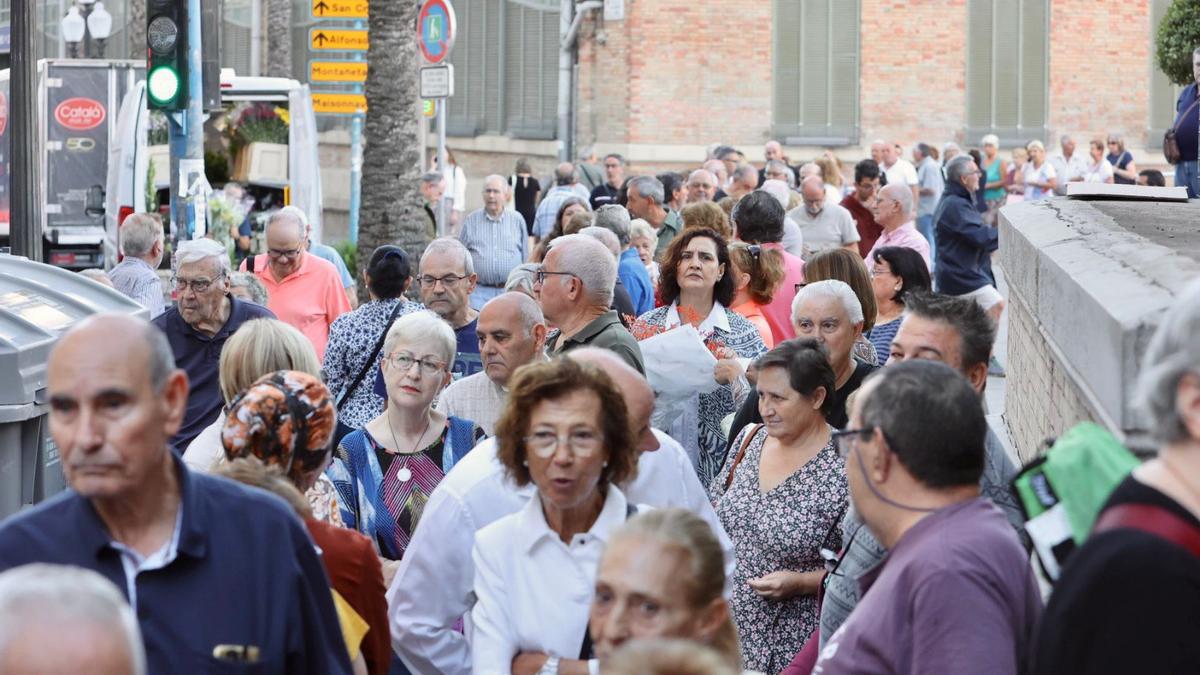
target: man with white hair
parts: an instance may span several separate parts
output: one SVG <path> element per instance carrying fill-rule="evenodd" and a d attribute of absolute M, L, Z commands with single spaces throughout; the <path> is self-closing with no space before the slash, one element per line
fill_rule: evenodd
<path fill-rule="evenodd" d="M 719 201 L 727 195 L 724 189 L 728 182 L 729 174 L 725 162 L 718 159 L 712 159 L 707 161 L 702 165 L 702 169 L 708 171 L 714 178 L 716 182 L 716 189 L 713 195 L 712 201 Z"/>
<path fill-rule="evenodd" d="M 645 372 L 642 356 L 637 342 L 622 323 L 616 311 L 610 308 L 617 271 L 617 263 L 606 247 L 598 241 L 585 235 L 576 234 L 558 238 L 546 256 L 536 278 L 540 301 L 545 319 L 557 328 L 557 332 L 547 341 L 547 351 L 551 354 L 564 353 L 585 346 L 601 347 L 612 351 L 641 373 Z"/>
<path fill-rule="evenodd" d="M 872 209 L 874 219 L 884 230 L 865 258 L 870 266 L 878 249 L 885 247 L 906 247 L 917 251 L 925 261 L 927 266 L 931 266 L 930 245 L 923 235 L 915 229 L 912 219 L 912 210 L 911 191 L 903 186 L 890 184 L 881 188 Z"/>
<path fill-rule="evenodd" d="M 708 201 L 713 201 L 718 187 L 718 179 L 714 174 L 705 169 L 697 169 L 690 174 L 686 185 L 687 191 L 686 203 L 689 204 Z"/>
<path fill-rule="evenodd" d="M 998 230 L 983 223 L 981 215 L 975 207 L 974 196 L 979 186 L 981 172 L 970 155 L 962 155 L 953 159 L 947 168 L 945 193 L 935 213 L 934 223 L 938 245 L 935 255 L 935 276 L 936 288 L 940 293 L 973 298 L 997 323 L 1004 308 L 1004 299 L 995 287 L 991 273 L 990 256 L 998 247 Z"/>
<path fill-rule="evenodd" d="M 423 216 L 426 222 L 426 233 L 432 239 L 437 236 L 437 208 L 445 192 L 445 180 L 440 172 L 431 171 L 421 175 L 420 188 L 422 199 Z"/>
<path fill-rule="evenodd" d="M 540 240 L 544 239 L 553 229 L 558 212 L 563 203 L 570 197 L 578 197 L 577 182 L 574 165 L 568 162 L 558 164 L 554 171 L 554 186 L 544 195 L 535 215 L 532 235 Z M 587 202 L 589 195 L 585 193 L 582 198 L 589 209 Z"/>
<path fill-rule="evenodd" d="M 616 311 L 626 324 L 630 323 L 630 317 L 636 318 L 638 314 L 629 293 L 618 274 L 615 280 L 613 290 L 613 296 L 610 308 Z M 581 229 L 578 233 L 595 239 L 605 246 L 619 265 L 621 249 L 616 235 L 611 231 L 602 227 L 589 226 Z"/>
<path fill-rule="evenodd" d="M 220 354 L 227 339 L 247 321 L 259 318 L 276 318 L 272 311 L 254 303 L 241 300 L 230 294 L 230 264 L 228 254 L 224 246 L 212 239 L 181 240 L 175 254 L 174 284 L 177 295 L 177 304 L 154 319 L 152 323 L 165 334 L 171 347 L 176 366 L 187 374 L 189 386 L 185 416 L 171 444 L 181 453 L 199 433 L 216 419 L 225 403 L 219 388 L 218 368 Z"/>
<path fill-rule="evenodd" d="M 1054 188 L 1054 194 L 1061 196 L 1066 195 L 1067 182 L 1083 182 L 1089 171 L 1089 159 L 1085 153 L 1076 152 L 1076 143 L 1070 135 L 1065 134 L 1060 137 L 1061 154 L 1056 155 L 1049 160 L 1055 171 L 1058 180 Z"/>
<path fill-rule="evenodd" d="M 657 231 L 657 242 L 655 250 L 655 259 L 660 258 L 670 243 L 682 228 L 682 220 L 677 212 L 670 209 L 665 203 L 665 195 L 663 185 L 656 177 L 648 175 L 634 177 L 629 184 L 627 194 L 627 207 L 632 217 L 646 220 Z"/>
<path fill-rule="evenodd" d="M 749 164 L 743 164 L 735 169 L 732 175 L 728 191 L 728 195 L 732 197 L 736 200 L 757 188 L 759 184 L 759 172 Z"/>
<path fill-rule="evenodd" d="M 319 360 L 323 358 L 329 335 L 329 328 L 334 320 L 351 309 L 339 274 L 335 266 L 327 261 L 308 252 L 309 234 L 307 220 L 299 210 L 284 208 L 270 217 L 265 232 L 268 252 L 243 260 L 242 270 L 254 273 L 269 291 L 269 309 L 281 320 L 297 328 L 313 345 Z"/>
<path fill-rule="evenodd" d="M 876 160 L 885 174 L 887 184 L 898 184 L 907 186 L 912 190 L 914 204 L 919 200 L 919 179 L 915 167 L 901 156 L 893 143 L 883 140 L 876 140 L 872 145 L 872 156 L 874 160 L 877 147 L 880 159 Z"/>
<path fill-rule="evenodd" d="M 455 361 L 451 369 L 455 379 L 470 375 L 482 370 L 477 333 L 478 311 L 470 306 L 469 298 L 475 287 L 477 279 L 472 256 L 457 238 L 443 237 L 434 240 L 426 247 L 419 262 L 417 281 L 421 302 L 448 323 L 455 332 L 457 345 Z M 381 373 L 376 373 L 375 393 L 383 397 L 387 396 Z"/>
<path fill-rule="evenodd" d="M 586 189 L 591 191 L 604 182 L 604 177 L 600 169 L 597 165 L 598 157 L 594 146 L 583 146 L 580 150 L 578 160 L 575 165 L 580 179 L 580 184 Z"/>
<path fill-rule="evenodd" d="M 160 218 L 156 214 L 136 213 L 127 217 L 119 228 L 119 244 L 124 259 L 107 273 L 114 288 L 148 309 L 152 320 L 165 310 L 162 283 L 156 271 L 163 260 L 164 249 L 164 232 Z"/>
<path fill-rule="evenodd" d="M 836 248 L 843 248 L 857 252 L 857 243 L 860 239 L 854 220 L 849 211 L 839 204 L 829 204 L 824 184 L 820 176 L 810 176 L 802 180 L 801 187 L 801 195 L 804 201 L 803 206 L 792 210 L 788 215 L 799 225 L 803 238 L 806 259 L 812 255 L 821 251 Z"/>
<path fill-rule="evenodd" d="M 791 186 L 795 186 L 798 182 L 798 175 L 795 169 L 787 164 L 784 154 L 783 146 L 777 140 L 770 140 L 764 146 L 764 167 L 760 174 L 760 184 L 769 179 L 783 180 Z M 774 169 L 777 175 L 771 175 Z"/>
<path fill-rule="evenodd" d="M 333 247 L 314 241 L 312 237 L 313 228 L 306 215 L 301 209 L 293 205 L 289 205 L 280 210 L 295 217 L 304 223 L 308 249 L 310 253 L 332 264 L 336 269 L 351 309 L 357 308 L 357 284 L 347 267 L 340 253 Z"/>
<path fill-rule="evenodd" d="M 654 289 L 645 266 L 641 262 L 638 252 L 631 244 L 631 220 L 628 210 L 616 205 L 600 206 L 595 215 L 594 226 L 608 230 L 614 234 L 619 245 L 618 270 L 618 280 L 628 293 L 634 309 L 634 314 L 638 316 L 652 309 L 654 305 Z"/>
<path fill-rule="evenodd" d="M 24 673 L 50 675 L 88 672 L 93 675 L 146 675 L 146 657 L 136 616 L 117 587 L 98 573 L 90 570 L 71 566 L 34 563 L 0 573 L 0 672 L 17 674 Z"/>
<path fill-rule="evenodd" d="M 494 174 L 486 177 L 483 186 L 483 207 L 471 213 L 464 219 L 458 237 L 471 254 L 475 271 L 478 276 L 476 287 L 470 296 L 471 308 L 478 310 L 489 300 L 502 294 L 510 271 L 529 257 L 529 241 L 523 216 L 514 210 L 506 208 L 510 188 L 504 177 Z"/>

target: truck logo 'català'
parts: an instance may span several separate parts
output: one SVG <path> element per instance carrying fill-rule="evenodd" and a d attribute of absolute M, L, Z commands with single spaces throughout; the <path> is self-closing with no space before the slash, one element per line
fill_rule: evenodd
<path fill-rule="evenodd" d="M 65 128 L 78 131 L 93 129 L 104 122 L 106 115 L 106 110 L 102 104 L 89 98 L 75 97 L 64 101 L 55 108 L 55 119 Z"/>

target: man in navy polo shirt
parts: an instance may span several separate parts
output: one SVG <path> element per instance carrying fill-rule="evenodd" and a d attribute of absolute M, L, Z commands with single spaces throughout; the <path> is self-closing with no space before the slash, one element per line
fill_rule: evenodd
<path fill-rule="evenodd" d="M 246 321 L 258 318 L 275 318 L 274 314 L 264 307 L 234 298 L 229 292 L 230 262 L 224 246 L 211 239 L 181 241 L 176 254 L 175 288 L 178 293 L 176 306 L 159 315 L 153 322 L 167 337 L 177 367 L 185 371 L 190 387 L 185 416 L 177 434 L 171 440 L 171 447 L 181 455 L 194 438 L 217 418 L 224 403 L 219 386 L 218 368 L 221 351 L 227 339 Z"/>
<path fill-rule="evenodd" d="M 188 394 L 187 376 L 176 367 L 164 335 L 139 318 L 98 314 L 67 332 L 52 352 L 48 367 L 49 431 L 59 449 L 69 490 L 0 524 L 0 571 L 33 562 L 67 564 L 94 570 L 121 588 L 138 617 L 151 673 L 195 673 L 247 667 L 262 673 L 347 673 L 351 672 L 328 581 L 317 553 L 304 528 L 283 501 L 264 492 L 190 471 L 166 446 L 182 422 Z"/>

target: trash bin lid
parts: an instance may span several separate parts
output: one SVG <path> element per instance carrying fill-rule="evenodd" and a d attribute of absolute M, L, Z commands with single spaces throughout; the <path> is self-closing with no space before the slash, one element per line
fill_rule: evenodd
<path fill-rule="evenodd" d="M 50 350 L 60 335 L 75 324 L 94 314 L 109 312 L 125 313 L 149 319 L 149 311 L 134 301 L 113 289 L 66 270 L 17 256 L 0 255 L 0 381 L 6 384 L 0 388 L 0 406 L 40 402 L 46 385 L 46 367 Z"/>

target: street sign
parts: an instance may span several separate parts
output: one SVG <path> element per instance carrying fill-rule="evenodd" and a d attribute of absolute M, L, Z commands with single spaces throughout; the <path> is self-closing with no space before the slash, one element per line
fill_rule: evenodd
<path fill-rule="evenodd" d="M 310 29 L 310 47 L 314 50 L 343 51 L 367 51 L 369 46 L 368 31 L 364 30 L 334 30 L 318 28 Z"/>
<path fill-rule="evenodd" d="M 368 64 L 364 61 L 310 61 L 310 82 L 332 82 L 363 83 L 367 80 Z"/>
<path fill-rule="evenodd" d="M 422 112 L 424 117 L 428 118 L 432 118 L 436 115 L 437 107 L 437 102 L 433 100 L 422 100 Z"/>
<path fill-rule="evenodd" d="M 318 19 L 367 19 L 369 10 L 369 0 L 311 0 L 312 17 Z"/>
<path fill-rule="evenodd" d="M 424 99 L 435 99 L 452 97 L 454 92 L 453 64 L 443 64 L 441 65 L 420 67 L 420 76 L 419 96 Z"/>
<path fill-rule="evenodd" d="M 425 59 L 431 63 L 440 63 L 446 59 L 454 45 L 457 29 L 455 13 L 449 0 L 425 0 L 421 7 L 418 18 L 418 44 Z"/>
<path fill-rule="evenodd" d="M 365 95 L 349 93 L 312 92 L 312 100 L 314 112 L 320 114 L 354 114 L 366 112 L 367 108 L 367 101 Z"/>

